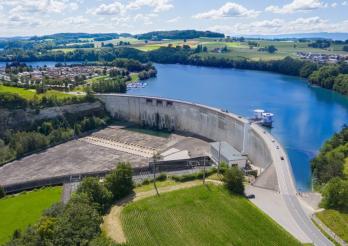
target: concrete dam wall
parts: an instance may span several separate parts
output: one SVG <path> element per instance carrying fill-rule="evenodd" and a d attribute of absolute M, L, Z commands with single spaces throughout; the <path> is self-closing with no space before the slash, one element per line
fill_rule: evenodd
<path fill-rule="evenodd" d="M 255 126 L 251 126 L 246 119 L 230 113 L 223 112 L 217 109 L 197 104 L 180 101 L 160 98 L 113 94 L 101 94 L 97 96 L 105 105 L 107 111 L 116 119 L 128 121 L 144 126 L 160 129 L 172 130 L 180 132 L 184 132 L 200 136 L 215 141 L 226 141 L 239 151 L 248 155 L 249 160 L 255 165 L 264 169 L 272 168 L 273 159 L 269 147 L 264 140 L 264 136 L 260 132 L 261 127 Z M 275 174 L 272 170 L 268 176 L 276 179 Z M 258 127 L 259 132 L 254 129 Z"/>

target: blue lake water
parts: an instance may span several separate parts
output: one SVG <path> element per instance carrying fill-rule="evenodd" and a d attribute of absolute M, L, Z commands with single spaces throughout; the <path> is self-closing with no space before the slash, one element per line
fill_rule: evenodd
<path fill-rule="evenodd" d="M 200 67 L 183 65 L 163 65 L 157 64 L 158 76 L 148 81 L 148 87 L 130 90 L 128 94 L 159 96 L 185 100 L 204 104 L 224 109 L 248 117 L 253 114 L 253 109 L 262 108 L 275 114 L 274 128 L 270 132 L 283 144 L 287 151 L 291 162 L 298 189 L 305 192 L 310 189 L 311 182 L 310 161 L 315 155 L 325 140 L 329 138 L 343 126 L 343 124 L 348 123 L 348 98 L 339 94 L 325 89 L 308 86 L 305 80 L 294 77 L 265 72 L 245 70 Z"/>

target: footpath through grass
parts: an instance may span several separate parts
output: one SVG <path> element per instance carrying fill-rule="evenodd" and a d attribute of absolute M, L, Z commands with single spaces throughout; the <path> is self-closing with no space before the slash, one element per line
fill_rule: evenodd
<path fill-rule="evenodd" d="M 51 188 L 46 188 L 29 192 L 24 192 L 20 194 L 6 197 L 0 200 L 0 245 L 1 245 L 10 239 L 13 233 L 17 229 L 23 230 L 30 224 L 34 224 L 40 217 L 43 211 L 52 205 L 60 200 L 62 188 L 60 187 L 49 187 Z"/>
<path fill-rule="evenodd" d="M 342 239 L 347 242 L 348 242 L 348 214 L 334 210 L 332 210 L 328 209 L 323 211 L 316 214 L 319 219 L 336 234 Z"/>
<path fill-rule="evenodd" d="M 188 189 L 175 191 L 163 194 L 159 197 L 154 197 L 148 198 L 129 204 L 122 210 L 121 219 L 127 239 L 127 245 L 265 245 L 265 241 L 269 245 L 300 245 L 300 243 L 245 198 L 232 195 L 221 186 L 208 185 L 210 186 L 199 186 Z"/>

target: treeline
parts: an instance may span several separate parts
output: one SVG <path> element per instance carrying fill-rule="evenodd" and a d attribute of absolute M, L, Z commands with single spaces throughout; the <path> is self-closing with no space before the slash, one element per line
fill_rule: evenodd
<path fill-rule="evenodd" d="M 78 136 L 85 132 L 105 127 L 109 123 L 110 119 L 104 112 L 99 114 L 83 117 L 78 117 L 71 115 L 67 115 L 63 118 L 52 120 L 43 121 L 43 122 L 35 124 L 27 131 L 18 131 L 8 130 L 0 135 L 0 165 L 11 160 L 22 157 L 30 153 L 38 151 L 69 140 L 76 136 Z"/>
<path fill-rule="evenodd" d="M 203 37 L 216 38 L 224 38 L 225 36 L 226 35 L 220 33 L 208 31 L 185 30 L 184 30 L 176 30 L 172 31 L 159 31 L 151 32 L 143 34 L 136 35 L 135 37 L 142 40 L 153 40 L 172 39 L 191 39 Z"/>
<path fill-rule="evenodd" d="M 134 185 L 132 179 L 132 169 L 130 165 L 126 163 L 119 163 L 114 171 L 113 171 L 105 177 L 105 181 L 101 183 L 98 178 L 90 177 L 84 179 L 71 199 L 65 206 L 60 203 L 54 205 L 45 211 L 38 222 L 34 225 L 27 228 L 23 233 L 18 230 L 14 232 L 12 240 L 5 245 L 9 246 L 53 245 L 60 246 L 64 246 L 68 245 L 73 246 L 111 246 L 116 245 L 102 233 L 100 225 L 103 221 L 102 216 L 106 214 L 114 203 L 127 196 L 133 192 Z"/>
<path fill-rule="evenodd" d="M 348 156 L 348 126 L 344 126 L 340 132 L 335 134 L 332 138 L 325 142 L 318 155 L 312 160 L 311 164 L 315 185 L 321 190 L 323 197 L 322 205 L 327 208 L 330 208 L 348 212 L 348 173 L 345 173 L 345 166 Z"/>
<path fill-rule="evenodd" d="M 0 92 L 0 107 L 11 109 L 24 109 L 28 108 L 35 109 L 39 109 L 47 107 L 54 107 L 66 105 L 82 103 L 87 102 L 94 102 L 95 98 L 90 94 L 85 95 L 87 96 L 77 96 L 59 97 L 53 94 L 53 95 L 34 96 L 32 99 L 28 99 L 21 96 L 15 93 L 5 92 Z"/>
<path fill-rule="evenodd" d="M 101 93 L 124 93 L 127 91 L 127 87 L 126 82 L 123 78 L 119 78 L 115 77 L 116 78 L 104 78 L 92 83 L 91 88 L 94 92 Z"/>

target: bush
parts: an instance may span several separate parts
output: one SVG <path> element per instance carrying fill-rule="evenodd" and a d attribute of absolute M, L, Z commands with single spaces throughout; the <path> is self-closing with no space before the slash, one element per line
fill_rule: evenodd
<path fill-rule="evenodd" d="M 163 173 L 161 173 L 156 177 L 156 181 L 165 181 L 167 178 L 167 174 Z"/>
<path fill-rule="evenodd" d="M 6 196 L 4 195 L 6 195 L 3 187 L 1 185 L 0 187 L 0 199 L 4 197 Z"/>
<path fill-rule="evenodd" d="M 243 172 L 237 167 L 232 167 L 228 169 L 227 169 L 224 175 L 224 180 L 226 188 L 233 193 L 241 195 L 244 195 L 244 185 L 243 183 L 244 179 Z"/>
<path fill-rule="evenodd" d="M 348 212 L 348 182 L 347 180 L 343 180 L 339 178 L 333 178 L 324 186 L 322 194 L 323 196 L 322 204 L 321 205 L 328 209 L 335 209 L 343 211 Z"/>
<path fill-rule="evenodd" d="M 20 157 L 27 153 L 38 150 L 46 148 L 48 146 L 49 142 L 46 136 L 40 133 L 34 132 L 17 132 L 11 137 L 10 146 L 17 154 L 17 157 Z"/>
<path fill-rule="evenodd" d="M 10 109 L 22 109 L 27 107 L 28 105 L 28 104 L 27 100 L 23 98 L 16 94 L 0 92 L 0 107 L 2 107 Z"/>
<path fill-rule="evenodd" d="M 117 166 L 116 170 L 112 171 L 110 174 L 105 177 L 105 184 L 108 189 L 112 193 L 113 197 L 113 201 L 116 201 L 132 193 L 133 192 L 134 184 L 132 178 L 133 171 L 129 163 L 119 163 Z"/>
<path fill-rule="evenodd" d="M 198 172 L 194 173 L 193 173 L 181 175 L 179 176 L 175 175 L 171 177 L 174 181 L 179 182 L 185 182 L 194 180 L 198 179 L 202 179 L 204 175 L 203 171 Z M 215 168 L 211 168 L 211 169 L 206 170 L 206 174 L 205 176 L 207 177 L 215 173 L 216 173 L 217 170 Z"/>

